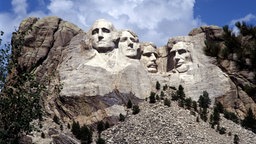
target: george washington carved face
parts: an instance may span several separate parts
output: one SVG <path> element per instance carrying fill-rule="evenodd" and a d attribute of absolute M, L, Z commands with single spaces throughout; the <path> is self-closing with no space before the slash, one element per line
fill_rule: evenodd
<path fill-rule="evenodd" d="M 174 44 L 170 51 L 170 57 L 172 60 L 174 65 L 174 69 L 175 69 L 180 73 L 186 72 L 188 69 L 189 71 L 190 65 L 192 62 L 191 53 L 190 55 L 189 47 L 190 47 L 194 46 L 190 43 L 182 42 L 176 42 L 178 43 Z"/>
<path fill-rule="evenodd" d="M 142 49 L 142 54 L 140 59 L 141 63 L 142 63 L 148 72 L 152 73 L 156 73 L 158 71 L 156 61 L 158 57 L 158 54 L 156 50 L 156 46 L 152 43 L 145 43 L 141 45 Z"/>
<path fill-rule="evenodd" d="M 122 54 L 126 56 L 126 57 L 133 58 L 138 58 L 139 54 L 140 48 L 139 40 L 136 34 L 128 30 L 124 30 L 120 32 L 119 38 L 118 47 Z"/>
<path fill-rule="evenodd" d="M 99 19 L 101 20 L 97 20 L 92 26 L 90 32 L 91 39 L 92 45 L 92 47 L 98 51 L 99 52 L 105 52 L 113 50 L 113 49 L 115 46 L 114 40 L 115 35 L 115 31 L 116 31 L 112 23 L 103 19 Z"/>

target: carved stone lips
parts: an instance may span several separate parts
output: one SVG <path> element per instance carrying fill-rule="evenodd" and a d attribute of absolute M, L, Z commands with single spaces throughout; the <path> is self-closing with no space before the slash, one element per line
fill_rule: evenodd
<path fill-rule="evenodd" d="M 149 64 L 148 67 L 149 68 L 156 68 L 158 66 L 156 64 L 152 63 L 153 64 Z"/>

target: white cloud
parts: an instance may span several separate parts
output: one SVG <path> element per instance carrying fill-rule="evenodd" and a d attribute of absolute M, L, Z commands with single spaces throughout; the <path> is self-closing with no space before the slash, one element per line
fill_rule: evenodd
<path fill-rule="evenodd" d="M 185 35 L 194 28 L 200 26 L 202 23 L 199 18 L 194 18 L 194 14 L 193 11 L 195 3 L 195 0 L 121 0 L 123 1 L 117 0 L 50 0 L 50 2 L 45 9 L 47 9 L 49 13 L 45 13 L 41 11 L 33 11 L 27 14 L 27 5 L 25 0 L 12 0 L 13 8 L 16 13 L 20 12 L 22 15 L 22 19 L 35 14 L 34 16 L 38 17 L 42 17 L 48 15 L 52 15 L 60 17 L 64 20 L 69 21 L 77 25 L 86 31 L 88 30 L 95 20 L 102 18 L 106 19 L 112 22 L 119 29 L 130 29 L 137 33 L 141 41 L 151 41 L 160 46 L 165 45 L 170 37 L 181 35 Z M 8 22 L 6 22 L 6 26 L 10 27 L 7 23 L 13 21 L 17 26 L 21 20 L 16 15 L 12 15 L 13 19 L 8 19 Z M 18 5 L 19 1 L 25 2 Z"/>
<path fill-rule="evenodd" d="M 235 25 L 235 23 L 239 21 L 240 22 L 244 21 L 245 22 L 249 22 L 253 20 L 256 20 L 256 16 L 252 14 L 247 14 L 247 15 L 241 18 L 233 20 L 230 22 L 230 25 Z"/>
<path fill-rule="evenodd" d="M 117 0 L 85 0 L 74 0 L 72 5 L 64 11 L 62 7 L 66 7 L 66 2 L 70 2 L 68 1 L 52 0 L 50 5 L 48 7 L 51 13 L 50 15 L 56 15 L 61 17 L 64 19 L 72 22 L 79 26 L 86 31 L 87 31 L 96 19 L 102 18 L 107 19 L 113 22 L 115 26 L 119 29 L 131 29 L 136 32 L 139 36 L 141 41 L 151 41 L 155 43 L 160 46 L 166 44 L 169 37 L 180 35 L 186 35 L 192 28 L 197 27 L 203 23 L 199 20 L 194 18 L 193 11 L 195 0 L 127 0 L 123 1 Z M 56 4 L 58 4 L 58 7 L 52 7 Z"/>
<path fill-rule="evenodd" d="M 26 15 L 27 11 L 27 5 L 28 7 L 26 0 L 12 0 L 11 5 L 12 3 L 14 13 L 20 15 Z"/>

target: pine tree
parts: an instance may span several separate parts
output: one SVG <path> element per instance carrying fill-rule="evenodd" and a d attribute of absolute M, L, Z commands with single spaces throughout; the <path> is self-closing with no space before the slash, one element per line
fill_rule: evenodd
<path fill-rule="evenodd" d="M 177 92 L 176 90 L 176 94 L 178 98 L 179 99 L 185 100 L 183 99 L 185 99 L 185 95 L 183 86 L 181 85 L 179 85 Z"/>
<path fill-rule="evenodd" d="M 207 116 L 208 110 L 207 112 L 207 108 L 204 108 L 200 110 L 200 117 L 202 120 L 206 122 L 208 118 Z"/>
<path fill-rule="evenodd" d="M 134 105 L 132 110 L 133 110 L 132 114 L 136 115 L 137 114 L 140 112 L 140 109 L 138 105 Z"/>
<path fill-rule="evenodd" d="M 163 101 L 165 95 L 163 91 L 161 91 L 160 96 Z"/>
<path fill-rule="evenodd" d="M 59 125 L 60 123 L 59 117 L 58 117 L 55 115 L 54 114 L 53 120 L 55 123 Z"/>
<path fill-rule="evenodd" d="M 164 101 L 164 105 L 168 106 L 169 108 L 171 105 L 171 103 L 169 99 L 167 98 L 165 98 Z"/>
<path fill-rule="evenodd" d="M 99 136 L 104 129 L 105 129 L 104 123 L 105 122 L 101 121 L 99 123 L 98 121 L 97 128 L 97 129 Z"/>
<path fill-rule="evenodd" d="M 211 101 L 209 97 L 209 95 L 207 91 L 203 91 L 203 95 L 200 95 L 198 102 L 199 103 L 199 107 L 204 108 L 209 108 Z"/>
<path fill-rule="evenodd" d="M 119 116 L 119 121 L 121 121 L 121 122 L 125 120 L 125 116 L 124 115 L 120 113 Z"/>
<path fill-rule="evenodd" d="M 106 143 L 104 139 L 102 138 L 98 138 L 96 142 L 96 144 L 105 144 Z"/>
<path fill-rule="evenodd" d="M 130 99 L 129 98 L 127 105 L 128 110 L 130 108 L 132 108 L 132 104 L 133 105 Z"/>
<path fill-rule="evenodd" d="M 239 138 L 237 134 L 234 135 L 234 141 L 233 139 L 234 143 L 235 144 L 239 144 L 240 139 Z"/>
<path fill-rule="evenodd" d="M 76 138 L 80 139 L 79 135 L 80 133 L 80 126 L 79 122 L 77 122 L 73 121 L 71 131 L 73 134 L 73 136 L 74 134 Z"/>
<path fill-rule="evenodd" d="M 151 92 L 149 99 L 149 103 L 155 103 L 156 101 L 155 95 L 157 95 L 153 92 Z"/>
<path fill-rule="evenodd" d="M 83 125 L 80 130 L 80 132 L 79 136 L 82 144 L 88 144 L 92 142 L 92 137 L 93 133 L 92 130 L 91 130 L 85 125 Z"/>
<path fill-rule="evenodd" d="M 156 90 L 160 90 L 161 86 L 159 82 L 157 80 L 156 85 Z"/>
<path fill-rule="evenodd" d="M 189 96 L 189 98 L 186 98 L 185 101 L 185 105 L 187 109 L 190 109 L 192 104 L 192 100 Z"/>
<path fill-rule="evenodd" d="M 216 104 L 216 109 L 217 109 L 219 113 L 223 113 L 224 112 L 224 108 L 222 104 L 220 102 L 216 102 L 215 106 Z"/>
<path fill-rule="evenodd" d="M 105 129 L 108 129 L 110 126 L 109 122 L 107 120 L 105 123 Z"/>
<path fill-rule="evenodd" d="M 256 120 L 254 116 L 251 108 L 249 108 L 247 115 L 242 122 L 242 126 L 246 128 L 251 129 L 255 134 L 256 130 Z"/>
<path fill-rule="evenodd" d="M 194 101 L 192 102 L 192 106 L 195 112 L 196 111 L 197 112 L 198 111 L 197 107 L 197 103 L 198 102 Z"/>

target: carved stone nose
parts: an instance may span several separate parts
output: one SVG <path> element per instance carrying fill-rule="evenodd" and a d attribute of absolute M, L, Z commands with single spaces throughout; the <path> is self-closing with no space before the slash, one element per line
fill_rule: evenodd
<path fill-rule="evenodd" d="M 133 44 L 131 43 L 127 46 L 133 48 Z"/>
<path fill-rule="evenodd" d="M 99 41 L 103 39 L 105 37 L 101 36 L 98 36 L 98 39 Z"/>

